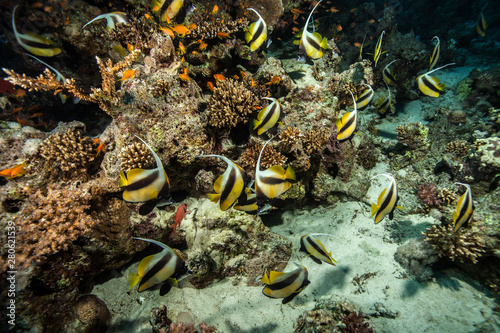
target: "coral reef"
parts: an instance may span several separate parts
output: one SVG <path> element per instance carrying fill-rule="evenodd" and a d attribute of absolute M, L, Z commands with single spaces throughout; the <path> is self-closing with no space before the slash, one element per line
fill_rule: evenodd
<path fill-rule="evenodd" d="M 287 128 L 279 133 L 280 147 L 282 149 L 285 151 L 290 151 L 294 145 L 298 143 L 303 137 L 302 131 L 296 127 L 292 127 L 288 126 Z"/>
<path fill-rule="evenodd" d="M 209 119 L 209 124 L 214 127 L 221 128 L 230 128 L 234 127 L 239 123 L 245 123 L 249 119 L 245 118 L 256 111 L 255 107 L 260 105 L 259 101 L 255 95 L 249 90 L 242 83 L 229 78 L 225 80 L 217 82 L 214 92 L 210 99 L 207 115 Z"/>
<path fill-rule="evenodd" d="M 425 240 L 431 244 L 436 249 L 438 257 L 445 257 L 454 261 L 456 260 L 462 263 L 467 262 L 477 263 L 478 259 L 485 251 L 485 242 L 483 238 L 484 228 L 480 226 L 467 229 L 461 228 L 454 233 L 452 225 L 448 225 L 444 226 L 434 226 L 421 233 L 425 236 Z"/>
<path fill-rule="evenodd" d="M 270 145 L 267 145 L 262 153 L 261 161 L 260 164 L 261 168 L 268 168 L 274 165 L 278 165 L 284 167 L 287 160 L 287 158 L 277 151 Z M 256 142 L 251 142 L 248 146 L 246 150 L 241 154 L 240 160 L 242 165 L 251 168 L 255 168 L 259 155 L 263 145 Z"/>
<path fill-rule="evenodd" d="M 465 141 L 463 140 L 456 140 L 458 141 L 454 141 L 447 144 L 445 149 L 445 153 L 450 153 L 454 154 L 457 158 L 463 158 L 469 154 L 469 152 L 472 148 L 472 146 Z"/>
<path fill-rule="evenodd" d="M 82 332 L 84 333 L 89 332 L 102 333 L 107 331 L 108 325 L 111 318 L 111 315 L 105 303 L 95 295 L 84 295 L 79 297 L 75 305 L 75 313 L 78 320 L 84 324 L 85 328 Z"/>
<path fill-rule="evenodd" d="M 145 169 L 154 165 L 154 159 L 146 145 L 140 142 L 135 142 L 125 147 L 123 147 L 119 155 L 121 161 L 120 166 L 121 170 L 126 172 L 127 171 L 136 168 L 141 168 Z"/>
<path fill-rule="evenodd" d="M 428 207 L 437 207 L 441 206 L 442 202 L 438 196 L 438 192 L 437 187 L 434 183 L 429 183 L 425 182 L 427 183 L 421 184 L 417 187 L 417 198 Z"/>
<path fill-rule="evenodd" d="M 310 155 L 314 153 L 320 153 L 325 148 L 328 141 L 330 137 L 330 128 L 320 128 L 318 129 L 313 129 L 308 131 L 304 134 L 304 138 L 302 140 L 304 149 L 307 155 Z"/>
<path fill-rule="evenodd" d="M 412 123 L 405 125 L 400 125 L 396 128 L 397 136 L 398 141 L 405 145 L 411 150 L 421 150 L 426 149 L 429 145 L 428 137 L 428 133 L 429 129 L 419 122 L 417 123 Z"/>

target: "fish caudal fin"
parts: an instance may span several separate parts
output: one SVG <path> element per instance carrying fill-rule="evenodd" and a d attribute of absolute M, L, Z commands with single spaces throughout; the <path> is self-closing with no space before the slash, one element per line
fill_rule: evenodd
<path fill-rule="evenodd" d="M 123 171 L 120 171 L 120 175 L 119 173 L 120 179 L 120 184 L 119 182 L 120 187 L 127 186 L 129 183 L 125 174 Z"/>
<path fill-rule="evenodd" d="M 296 180 L 296 176 L 294 170 L 291 166 L 288 166 L 285 173 L 285 178 L 289 180 Z"/>
<path fill-rule="evenodd" d="M 128 277 L 128 281 L 130 286 L 130 290 L 132 290 L 137 283 L 141 280 L 141 277 L 137 274 L 130 272 Z"/>
<path fill-rule="evenodd" d="M 376 204 L 374 202 L 371 206 L 371 211 L 372 215 L 371 217 L 373 218 L 377 212 L 379 208 L 380 207 Z"/>
<path fill-rule="evenodd" d="M 323 38 L 320 44 L 320 47 L 324 49 L 330 49 L 330 47 L 326 38 L 327 37 L 323 37 Z"/>
<path fill-rule="evenodd" d="M 255 130 L 261 123 L 259 120 L 255 119 L 253 121 L 253 126 L 254 124 L 253 130 Z"/>

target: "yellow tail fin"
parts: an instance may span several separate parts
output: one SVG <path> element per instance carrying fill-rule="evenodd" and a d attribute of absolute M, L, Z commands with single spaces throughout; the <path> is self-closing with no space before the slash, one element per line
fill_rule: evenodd
<path fill-rule="evenodd" d="M 134 273 L 130 272 L 128 278 L 129 283 L 130 287 L 130 289 L 131 291 L 134 287 L 140 280 L 141 279 L 139 275 Z"/>
<path fill-rule="evenodd" d="M 220 198 L 220 194 L 216 193 L 211 193 L 207 195 L 207 196 L 211 202 L 216 203 L 218 202 Z"/>
<path fill-rule="evenodd" d="M 371 206 L 372 217 L 371 215 L 372 219 L 373 218 L 377 212 L 379 208 L 379 206 L 374 203 Z"/>

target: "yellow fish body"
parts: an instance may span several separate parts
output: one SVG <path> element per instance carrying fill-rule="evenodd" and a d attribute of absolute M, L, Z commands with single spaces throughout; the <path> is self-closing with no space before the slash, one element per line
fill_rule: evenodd
<path fill-rule="evenodd" d="M 303 290 L 310 282 L 308 279 L 308 271 L 304 266 L 294 263 L 298 267 L 294 270 L 286 273 L 282 272 L 272 271 L 269 273 L 266 272 L 261 280 L 266 285 L 262 291 L 265 296 L 272 298 L 283 298 L 282 304 L 285 304 L 289 302 Z"/>
<path fill-rule="evenodd" d="M 437 98 L 444 92 L 445 85 L 440 83 L 439 79 L 436 77 L 428 75 L 433 72 L 437 71 L 450 65 L 454 65 L 454 63 L 451 63 L 438 68 L 432 70 L 417 77 L 416 82 L 417 80 L 417 85 L 420 92 L 424 95 Z"/>
<path fill-rule="evenodd" d="M 256 10 L 252 8 L 247 8 L 255 12 L 258 16 L 258 20 L 249 25 L 245 33 L 245 38 L 246 42 L 250 45 L 250 50 L 253 52 L 259 48 L 268 38 L 268 31 L 267 26 L 265 22 L 261 16 Z"/>

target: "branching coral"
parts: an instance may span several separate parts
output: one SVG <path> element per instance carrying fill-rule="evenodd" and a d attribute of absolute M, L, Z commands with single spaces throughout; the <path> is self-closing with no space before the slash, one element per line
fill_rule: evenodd
<path fill-rule="evenodd" d="M 428 137 L 428 133 L 429 129 L 421 123 L 419 122 L 417 123 L 412 123 L 405 125 L 400 125 L 396 128 L 398 141 L 406 145 L 411 150 L 423 149 L 427 148 L 429 144 Z"/>
<path fill-rule="evenodd" d="M 457 260 L 462 263 L 469 261 L 473 263 L 477 263 L 477 258 L 479 258 L 485 250 L 485 242 L 482 236 L 484 233 L 484 228 L 479 227 L 466 229 L 462 228 L 455 232 L 452 230 L 454 229 L 452 225 L 448 225 L 446 226 L 433 226 L 432 228 L 428 228 L 426 232 L 421 232 L 425 236 L 425 240 L 434 246 L 439 257 L 448 257 L 453 261 Z"/>
<path fill-rule="evenodd" d="M 331 132 L 329 128 L 320 128 L 318 129 L 314 129 L 310 130 L 304 134 L 303 142 L 303 146 L 306 154 L 310 155 L 314 153 L 314 152 L 319 153 L 325 148 L 328 141 L 330 137 L 330 132 Z"/>
<path fill-rule="evenodd" d="M 48 255 L 61 251 L 67 250 L 72 243 L 81 236 L 88 234 L 97 222 L 88 212 L 91 194 L 83 190 L 72 188 L 58 188 L 54 185 L 48 185 L 46 195 L 39 190 L 29 195 L 29 203 L 15 223 L 19 226 L 18 241 L 19 261 L 23 267 L 27 267 L 32 261 L 40 261 Z"/>
<path fill-rule="evenodd" d="M 267 145 L 262 154 L 260 166 L 263 168 L 268 168 L 274 165 L 278 165 L 284 167 L 286 162 L 287 158 L 277 151 L 271 146 Z M 241 158 L 241 163 L 243 166 L 254 167 L 256 165 L 262 145 L 258 143 L 254 142 L 254 143 L 249 144 L 248 148 L 242 153 Z"/>
<path fill-rule="evenodd" d="M 213 94 L 210 99 L 208 110 L 209 125 L 220 128 L 230 128 L 234 127 L 239 123 L 247 121 L 246 117 L 255 111 L 254 107 L 260 104 L 258 99 L 251 91 L 244 87 L 243 83 L 238 82 L 232 79 L 227 79 L 222 81 L 218 81 Z"/>
<path fill-rule="evenodd" d="M 74 176 L 85 176 L 91 167 L 92 163 L 95 159 L 97 154 L 97 145 L 93 145 L 93 140 L 87 137 L 83 137 L 80 129 L 70 128 L 66 132 L 53 134 L 44 140 L 40 148 L 40 155 L 44 160 L 45 168 L 53 175 Z"/>
<path fill-rule="evenodd" d="M 118 72 L 130 66 L 141 54 L 140 50 L 135 50 L 114 66 L 110 59 L 104 64 L 100 58 L 96 57 L 102 77 L 102 88 L 91 87 L 92 93 L 89 95 L 84 93 L 81 89 L 77 88 L 74 79 L 67 79 L 62 83 L 57 80 L 55 74 L 47 69 L 40 76 L 35 78 L 29 77 L 24 74 L 21 75 L 12 70 L 2 68 L 5 73 L 10 75 L 4 79 L 15 85 L 18 85 L 30 91 L 54 91 L 56 94 L 61 92 L 65 93 L 69 93 L 80 99 L 96 103 L 105 111 L 110 113 L 110 106 L 118 104 L 118 100 L 115 87 L 115 79 L 114 75 Z"/>
<path fill-rule="evenodd" d="M 120 167 L 122 171 L 127 171 L 136 168 L 144 168 L 149 167 L 154 165 L 154 160 L 148 148 L 142 143 L 135 142 L 123 148 L 122 149 L 119 155 L 121 161 L 120 163 Z"/>
<path fill-rule="evenodd" d="M 191 37 L 196 38 L 213 39 L 218 37 L 216 33 L 223 33 L 230 34 L 244 29 L 248 26 L 249 22 L 247 18 L 243 17 L 242 19 L 236 20 L 224 19 L 226 20 L 217 19 L 212 22 L 201 17 L 199 22 L 196 22 L 196 27 L 192 31 L 190 35 Z"/>
<path fill-rule="evenodd" d="M 466 141 L 460 140 L 459 140 L 448 143 L 445 149 L 445 153 L 450 153 L 454 154 L 457 158 L 462 158 L 468 155 L 469 152 L 472 148 L 471 144 L 470 146 Z"/>
<path fill-rule="evenodd" d="M 304 137 L 301 130 L 297 128 L 288 126 L 286 129 L 279 133 L 280 145 L 280 146 L 283 150 L 288 151 L 300 140 Z"/>
<path fill-rule="evenodd" d="M 427 183 L 421 184 L 417 187 L 417 196 L 420 201 L 421 201 L 426 205 L 430 207 L 436 207 L 441 206 L 442 202 L 438 197 L 438 193 L 437 186 L 433 183 L 429 183 L 425 182 Z"/>

